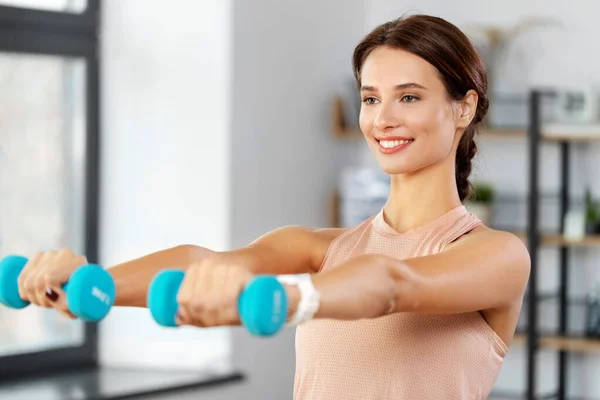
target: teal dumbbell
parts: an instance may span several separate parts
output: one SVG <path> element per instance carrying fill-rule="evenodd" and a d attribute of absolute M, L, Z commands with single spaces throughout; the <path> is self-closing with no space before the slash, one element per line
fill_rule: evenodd
<path fill-rule="evenodd" d="M 238 299 L 238 312 L 242 323 L 251 334 L 258 336 L 271 336 L 280 331 L 286 322 L 288 310 L 288 301 L 284 286 L 273 275 L 262 275 L 254 278 L 244 289 Z M 184 278 L 184 272 L 180 270 L 164 270 L 156 275 L 149 286 L 147 298 L 147 305 L 154 320 L 159 324 L 166 327 L 177 327 L 175 320 L 178 309 L 177 296 L 181 284 Z"/>
<path fill-rule="evenodd" d="M 88 264 L 77 269 L 71 276 L 69 280 L 62 288 L 66 292 L 68 309 L 75 316 L 85 321 L 100 321 L 107 315 L 114 303 L 116 291 L 114 280 L 110 274 L 101 267 L 95 264 Z M 30 303 L 20 298 L 18 291 L 18 277 L 28 261 L 25 257 L 12 255 L 6 257 L 0 261 L 0 303 L 10 308 L 19 309 L 27 307 Z"/>

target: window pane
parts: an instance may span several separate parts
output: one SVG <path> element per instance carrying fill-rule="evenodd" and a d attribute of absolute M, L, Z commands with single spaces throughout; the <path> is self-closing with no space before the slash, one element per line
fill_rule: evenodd
<path fill-rule="evenodd" d="M 0 175 L 0 259 L 12 253 L 31 257 L 35 252 L 68 247 L 79 253 L 83 253 L 84 239 L 85 117 L 85 60 L 62 57 L 0 53 Z M 73 321 L 52 310 L 31 306 L 21 310 L 13 310 L 0 305 L 0 356 L 66 346 L 83 344 L 83 324 L 79 321 Z"/>
<path fill-rule="evenodd" d="M 23 8 L 27 8 L 50 11 L 56 11 L 74 13 L 82 13 L 87 7 L 87 0 L 0 0 L 0 5 L 10 6 Z"/>

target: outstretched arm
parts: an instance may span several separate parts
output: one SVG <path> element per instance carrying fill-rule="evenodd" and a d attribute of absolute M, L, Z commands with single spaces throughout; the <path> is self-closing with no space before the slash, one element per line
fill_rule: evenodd
<path fill-rule="evenodd" d="M 482 230 L 465 236 L 439 254 L 403 260 L 399 260 L 379 255 L 365 255 L 350 260 L 337 268 L 322 273 L 312 278 L 316 288 L 321 294 L 321 306 L 314 318 L 351 319 L 371 318 L 384 315 L 390 312 L 457 313 L 503 308 L 521 300 L 529 277 L 530 265 L 529 254 L 520 239 L 509 233 L 487 230 Z"/>
<path fill-rule="evenodd" d="M 299 226 L 288 226 L 273 230 L 244 247 L 228 251 L 218 252 L 194 245 L 183 245 L 153 253 L 115 266 L 108 269 L 115 280 L 117 291 L 116 306 L 145 307 L 148 287 L 154 276 L 162 269 L 173 268 L 188 270 L 190 266 L 200 262 L 214 262 L 214 266 L 226 264 L 246 269 L 253 274 L 291 274 L 315 272 L 320 266 L 330 242 L 344 231 L 340 229 L 315 229 Z"/>
<path fill-rule="evenodd" d="M 168 268 L 176 268 L 185 270 L 191 264 L 211 256 L 214 252 L 206 248 L 194 245 L 181 245 L 152 253 L 111 267 L 107 269 L 114 279 L 116 287 L 116 294 L 115 305 L 119 306 L 142 307 L 146 307 L 146 299 L 148 286 L 153 278 L 160 270 Z"/>

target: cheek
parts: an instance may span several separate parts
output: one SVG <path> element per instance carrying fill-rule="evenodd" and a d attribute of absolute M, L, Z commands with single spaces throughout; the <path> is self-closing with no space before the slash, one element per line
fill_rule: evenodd
<path fill-rule="evenodd" d="M 451 111 L 442 105 L 436 105 L 438 106 L 425 108 L 414 113 L 407 118 L 411 119 L 414 130 L 424 135 L 426 140 L 431 140 L 443 146 L 438 146 L 444 149 L 452 144 L 454 133 L 454 125 Z"/>
<path fill-rule="evenodd" d="M 373 112 L 366 108 L 362 107 L 361 108 L 359 114 L 359 126 L 361 130 L 364 134 L 367 134 L 371 132 L 373 128 L 374 122 L 374 117 Z"/>

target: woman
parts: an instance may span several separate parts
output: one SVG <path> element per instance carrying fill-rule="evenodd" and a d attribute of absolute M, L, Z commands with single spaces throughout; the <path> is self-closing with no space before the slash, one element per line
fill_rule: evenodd
<path fill-rule="evenodd" d="M 202 327 L 239 324 L 235 300 L 246 283 L 257 273 L 311 277 L 297 286 L 291 276 L 286 287 L 291 303 L 289 316 L 297 323 L 297 367 L 294 395 L 296 399 L 485 399 L 495 382 L 516 327 L 529 274 L 529 254 L 521 241 L 511 234 L 490 229 L 461 205 L 469 193 L 469 176 L 476 149 L 474 135 L 487 110 L 486 77 L 481 60 L 463 32 L 441 18 L 417 15 L 392 21 L 375 28 L 357 45 L 352 61 L 362 100 L 360 126 L 368 145 L 382 169 L 392 177 L 389 197 L 381 212 L 352 229 L 311 229 L 292 225 L 272 231 L 242 249 L 220 252 L 188 245 L 161 251 L 108 269 L 117 281 L 117 306 L 145 306 L 147 286 L 156 272 L 167 266 L 188 269 L 178 297 L 180 305 L 178 324 Z M 20 278 L 21 297 L 44 307 L 54 307 L 69 316 L 60 286 L 85 259 L 66 250 L 36 255 L 26 267 Z"/>

